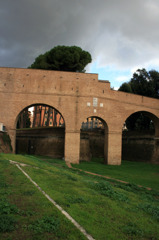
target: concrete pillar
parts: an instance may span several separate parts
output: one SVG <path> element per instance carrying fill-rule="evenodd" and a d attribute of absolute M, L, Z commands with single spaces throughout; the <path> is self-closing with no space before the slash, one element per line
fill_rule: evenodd
<path fill-rule="evenodd" d="M 122 144 L 122 132 L 118 132 L 112 131 L 108 133 L 108 157 L 107 164 L 110 165 L 119 165 L 121 164 L 121 160 Z"/>
<path fill-rule="evenodd" d="M 80 153 L 80 131 L 76 132 L 70 131 L 66 131 L 65 134 L 65 161 L 69 163 L 73 163 L 77 164 L 79 163 Z"/>

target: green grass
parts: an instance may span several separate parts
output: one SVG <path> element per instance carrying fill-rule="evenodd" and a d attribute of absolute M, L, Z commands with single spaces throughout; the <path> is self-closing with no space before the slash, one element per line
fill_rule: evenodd
<path fill-rule="evenodd" d="M 79 239 L 83 240 L 86 239 L 47 199 L 39 192 L 19 170 L 15 165 L 11 165 L 8 161 L 4 160 L 4 156 L 9 156 L 7 155 L 0 155 L 0 239 L 3 240 L 24 239 L 28 240 L 35 239 L 42 240 L 55 239 L 70 239 L 74 240 Z M 14 160 L 15 155 L 12 155 Z"/>
<path fill-rule="evenodd" d="M 88 171 L 99 174 L 105 176 L 107 176 L 125 181 L 135 184 L 141 185 L 145 187 L 149 187 L 156 190 L 159 190 L 159 165 L 152 164 L 148 163 L 138 162 L 122 161 L 122 164 L 119 166 L 104 165 L 101 161 L 101 159 L 100 158 L 98 163 L 98 159 L 92 159 L 95 161 L 87 162 L 82 162 L 78 165 L 76 164 L 71 166 L 87 171 Z"/>
<path fill-rule="evenodd" d="M 2 204 L 7 203 L 3 208 L 7 224 L 0 225 L 0 239 L 56 239 L 86 239 L 72 225 L 59 213 L 29 181 L 14 165 L 10 165 L 7 159 L 25 163 L 33 167 L 28 166 L 22 167 L 41 188 L 61 206 L 97 240 L 103 240 L 107 239 L 112 240 L 135 240 L 139 239 L 144 240 L 159 240 L 159 191 L 149 191 L 143 188 L 139 188 L 136 184 L 131 184 L 127 185 L 113 181 L 108 181 L 100 177 L 93 176 L 80 171 L 68 168 L 63 160 L 54 160 L 50 158 L 4 154 L 0 154 L 0 193 Z M 122 176 L 122 172 L 118 175 L 116 170 L 116 176 Z M 149 168 L 149 176 L 150 174 L 153 168 Z M 82 162 L 81 166 L 86 166 Z M 7 227 L 4 232 L 4 226 Z M 10 228 L 6 226 L 11 226 L 11 230 Z"/>

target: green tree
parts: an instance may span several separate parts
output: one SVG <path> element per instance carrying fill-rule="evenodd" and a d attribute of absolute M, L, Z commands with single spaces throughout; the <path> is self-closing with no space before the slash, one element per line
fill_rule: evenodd
<path fill-rule="evenodd" d="M 133 114 L 128 117 L 125 123 L 126 123 L 126 126 L 128 130 L 132 130 L 132 131 L 136 130 L 138 131 L 147 130 L 154 129 L 154 126 L 152 121 L 149 117 L 145 116 L 143 112 L 137 112 Z"/>
<path fill-rule="evenodd" d="M 139 69 L 134 73 L 132 78 L 131 79 L 128 83 L 124 83 L 120 86 L 119 91 L 130 92 L 148 97 L 159 98 L 159 72 L 152 70 L 148 72 L 143 68 L 144 69 Z"/>
<path fill-rule="evenodd" d="M 134 73 L 132 78 L 131 79 L 128 83 L 123 83 L 119 89 L 119 91 L 130 92 L 148 97 L 159 98 L 159 72 L 152 70 L 148 72 L 143 68 L 144 69 L 139 69 Z M 131 115 L 126 121 L 126 125 L 128 130 L 134 130 L 153 129 L 154 127 L 152 121 L 146 116 L 143 113 L 139 112 Z"/>
<path fill-rule="evenodd" d="M 125 83 L 127 82 L 124 83 L 120 86 L 119 91 L 121 91 L 125 92 L 132 93 L 132 91 L 130 83 Z"/>
<path fill-rule="evenodd" d="M 34 62 L 29 68 L 36 69 L 56 70 L 63 71 L 79 72 L 83 72 L 85 71 L 84 69 L 86 65 L 92 61 L 92 59 L 90 53 L 81 49 L 80 47 L 74 46 L 57 46 L 45 53 L 40 55 L 36 58 Z"/>
<path fill-rule="evenodd" d="M 154 82 L 149 72 L 148 72 L 144 69 L 138 69 L 133 75 L 129 83 L 131 87 L 133 93 L 141 95 L 150 97 L 154 97 L 155 92 L 154 91 Z"/>
<path fill-rule="evenodd" d="M 159 72 L 156 71 L 156 70 L 153 70 L 149 71 L 149 73 L 153 82 L 153 91 L 154 89 L 153 97 L 155 98 L 159 98 Z"/>
<path fill-rule="evenodd" d="M 30 118 L 30 113 L 27 108 L 22 112 L 20 113 L 18 118 L 17 125 L 17 129 L 24 128 L 30 128 L 31 123 Z"/>

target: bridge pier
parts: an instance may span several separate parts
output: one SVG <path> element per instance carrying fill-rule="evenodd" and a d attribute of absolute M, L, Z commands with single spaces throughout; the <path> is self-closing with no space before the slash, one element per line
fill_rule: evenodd
<path fill-rule="evenodd" d="M 65 134 L 65 161 L 69 163 L 79 164 L 77 163 L 79 163 L 80 151 L 80 131 L 72 132 L 74 131 L 66 131 Z"/>
<path fill-rule="evenodd" d="M 8 133 L 11 140 L 12 152 L 15 153 L 16 151 L 16 129 L 8 129 Z"/>
<path fill-rule="evenodd" d="M 122 136 L 122 132 L 110 132 L 105 134 L 105 147 L 104 145 L 105 164 L 112 165 L 120 165 L 121 163 L 121 158 Z M 80 132 L 67 132 L 66 130 L 65 135 L 65 161 L 69 163 L 77 164 L 79 163 L 80 151 Z"/>
<path fill-rule="evenodd" d="M 122 144 L 122 132 L 118 132 L 112 131 L 108 133 L 108 155 L 107 164 L 110 165 L 119 165 L 121 164 L 121 160 Z"/>

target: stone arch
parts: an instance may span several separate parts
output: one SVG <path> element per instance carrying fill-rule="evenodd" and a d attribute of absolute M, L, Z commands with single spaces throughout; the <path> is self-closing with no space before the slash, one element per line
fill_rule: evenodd
<path fill-rule="evenodd" d="M 123 127 L 123 123 L 132 115 L 135 113 L 143 113 L 143 115 L 147 116 L 149 118 L 153 121 L 155 129 L 155 135 L 158 136 L 159 136 L 159 119 L 155 113 L 144 110 L 137 110 L 139 111 L 135 111 L 127 112 L 127 113 L 123 115 L 121 125 L 120 127 L 122 128 Z"/>
<path fill-rule="evenodd" d="M 100 153 L 98 152 L 100 158 L 101 155 L 104 159 L 104 163 L 107 164 L 108 162 L 108 125 L 106 121 L 102 118 L 96 115 L 91 115 L 85 119 L 84 120 L 81 125 L 80 134 L 81 132 L 80 149 L 80 160 L 83 160 L 90 161 L 93 154 L 91 150 L 93 147 L 95 150 L 95 145 L 92 144 L 91 137 L 94 138 L 94 141 L 98 148 L 101 152 Z M 101 144 L 103 149 L 101 149 L 100 143 Z"/>
<path fill-rule="evenodd" d="M 19 114 L 25 110 L 27 108 L 29 108 L 36 105 L 44 105 L 50 107 L 54 109 L 61 114 L 61 115 L 65 121 L 65 128 L 66 126 L 66 122 L 63 111 L 61 111 L 63 110 L 59 108 L 61 107 L 55 106 L 53 105 L 55 104 L 51 104 L 46 102 L 41 101 L 39 102 L 34 102 L 27 105 L 27 104 L 22 105 L 24 106 L 20 106 L 20 110 L 18 107 L 16 110 L 16 114 L 15 112 L 16 118 L 14 119 L 14 123 L 13 123 L 15 130 L 16 128 L 16 127 L 18 119 Z"/>
<path fill-rule="evenodd" d="M 24 149 L 25 150 L 27 154 L 40 155 L 45 155 L 57 158 L 63 158 L 64 156 L 65 133 L 65 124 L 66 124 L 65 120 L 63 116 L 60 112 L 59 110 L 52 106 L 44 103 L 38 103 L 34 104 L 31 104 L 23 108 L 16 117 L 14 125 L 16 129 L 19 116 L 22 113 L 27 109 L 37 106 L 44 110 L 42 107 L 48 108 L 56 111 L 52 111 L 52 115 L 49 119 L 49 122 L 52 117 L 52 122 L 53 124 L 53 114 L 57 113 L 59 117 L 62 117 L 63 126 L 61 125 L 56 125 L 56 127 L 52 124 L 52 126 L 48 125 L 48 126 L 43 125 L 39 127 L 42 127 L 38 129 L 39 125 L 33 126 L 36 128 L 30 128 L 29 131 L 25 129 L 26 130 L 16 130 L 16 139 L 15 144 L 16 142 L 15 151 L 16 153 L 20 153 L 17 150 L 18 144 L 21 139 L 21 146 L 22 144 L 22 138 L 24 143 L 25 146 L 26 145 Z M 17 141 L 18 136 L 19 140 Z"/>
<path fill-rule="evenodd" d="M 127 118 L 131 116 L 132 114 L 137 113 L 139 112 L 144 114 L 146 116 L 153 120 L 153 121 L 156 125 L 157 123 L 159 119 L 159 118 L 156 113 L 151 111 L 151 112 L 144 109 L 140 109 L 134 110 L 135 109 L 128 111 L 126 111 L 124 112 L 121 117 L 122 117 L 121 120 L 120 124 L 120 128 L 124 127 L 123 126 L 124 121 L 125 122 Z"/>
<path fill-rule="evenodd" d="M 135 113 L 142 113 L 142 115 L 147 117 L 152 121 L 154 126 L 154 130 L 143 130 L 141 131 L 137 130 L 131 131 L 126 129 L 123 133 L 122 142 L 122 159 L 129 160 L 149 161 L 154 162 L 158 162 L 159 160 L 159 119 L 156 115 L 155 113 L 150 112 L 143 110 L 141 111 L 135 111 L 131 113 L 127 114 L 127 116 L 125 119 L 125 121 L 131 116 Z"/>

